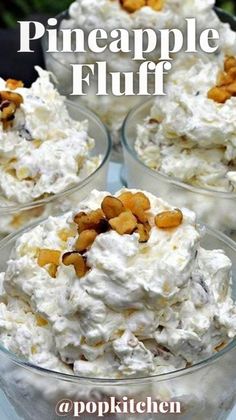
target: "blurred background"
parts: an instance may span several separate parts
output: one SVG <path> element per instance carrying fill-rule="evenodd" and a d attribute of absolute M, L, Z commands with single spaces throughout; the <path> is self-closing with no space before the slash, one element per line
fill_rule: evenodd
<path fill-rule="evenodd" d="M 73 0 L 0 0 L 0 27 L 14 27 L 17 20 L 29 15 L 37 13 L 42 14 L 51 15 L 55 15 L 61 11 L 65 10 L 72 1 Z M 228 12 L 236 14 L 236 0 L 217 0 L 216 3 L 218 7 L 221 7 L 228 11 Z"/>

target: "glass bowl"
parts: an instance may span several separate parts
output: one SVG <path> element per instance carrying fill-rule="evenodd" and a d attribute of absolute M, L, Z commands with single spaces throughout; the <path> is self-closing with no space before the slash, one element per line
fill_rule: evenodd
<path fill-rule="evenodd" d="M 226 233 L 231 237 L 236 239 L 236 193 L 219 192 L 195 187 L 189 184 L 185 183 L 149 168 L 143 163 L 137 154 L 134 147 L 137 135 L 137 125 L 145 119 L 150 114 L 150 110 L 153 104 L 153 98 L 140 105 L 131 111 L 125 120 L 122 131 L 122 138 L 128 187 L 132 188 L 147 189 L 154 194 L 160 196 L 171 204 L 180 207 L 186 207 L 191 209 L 196 212 L 198 218 L 201 222 Z"/>
<path fill-rule="evenodd" d="M 89 136 L 95 139 L 95 146 L 91 152 L 91 156 L 101 155 L 101 162 L 97 169 L 91 174 L 76 185 L 65 190 L 60 193 L 38 200 L 24 204 L 14 204 L 7 206 L 0 206 L 0 238 L 35 221 L 43 218 L 49 215 L 55 215 L 68 210 L 77 202 L 82 199 L 93 189 L 106 189 L 107 173 L 111 148 L 111 141 L 107 129 L 93 113 L 78 104 L 66 101 L 67 108 L 70 115 L 74 120 L 81 121 L 88 120 L 88 132 Z"/>
<path fill-rule="evenodd" d="M 21 419 L 30 420 L 55 420 L 59 418 L 54 411 L 60 409 L 59 401 L 66 400 L 71 408 L 70 401 L 79 402 L 100 402 L 109 401 L 110 397 L 114 397 L 117 402 L 122 400 L 124 396 L 137 402 L 145 401 L 148 396 L 154 401 L 178 401 L 181 405 L 181 415 L 167 414 L 163 415 L 146 413 L 140 414 L 104 414 L 104 418 L 115 420 L 132 419 L 150 420 L 161 419 L 171 420 L 175 417 L 184 420 L 225 420 L 236 402 L 236 338 L 226 347 L 211 357 L 191 367 L 170 373 L 145 378 L 112 380 L 80 377 L 58 373 L 34 366 L 18 358 L 0 345 L 0 419 L 15 420 Z M 208 249 L 222 248 L 232 261 L 233 298 L 236 298 L 236 244 L 224 235 L 210 228 L 206 228 L 206 234 L 201 241 L 201 245 Z M 0 241 L 0 270 L 5 272 L 7 260 L 16 241 L 27 229 L 23 229 Z M 99 416 L 84 413 L 80 416 L 85 420 L 90 420 Z M 73 418 L 73 412 L 64 413 L 64 419 Z M 57 414 L 62 416 L 62 411 Z"/>
<path fill-rule="evenodd" d="M 63 53 L 63 58 L 61 53 L 51 53 L 47 52 L 47 40 L 45 35 L 42 44 L 46 68 L 54 74 L 58 82 L 57 87 L 60 93 L 66 96 L 75 102 L 79 102 L 94 111 L 108 128 L 112 138 L 113 148 L 112 159 L 115 161 L 123 161 L 122 149 L 120 140 L 121 134 L 121 128 L 125 117 L 130 110 L 139 103 L 146 101 L 147 96 L 133 96 L 117 97 L 110 94 L 107 96 L 96 96 L 96 90 L 97 82 L 95 78 L 91 80 L 90 85 L 85 96 L 71 96 L 72 90 L 72 67 L 69 65 L 76 63 L 78 59 L 74 58 L 79 55 L 79 59 L 80 63 L 87 63 L 86 52 L 83 56 L 81 53 Z M 222 22 L 229 23 L 232 29 L 236 31 L 236 21 L 234 17 L 220 9 L 215 8 L 217 14 Z M 69 19 L 69 14 L 67 10 L 56 16 L 57 21 L 57 25 L 52 28 L 59 30 L 61 22 Z M 94 55 L 91 59 L 91 63 L 98 61 L 102 61 L 100 54 L 96 59 Z M 125 71 L 123 60 L 122 69 L 111 68 L 112 71 Z M 109 91 L 109 82 L 107 84 Z"/>
<path fill-rule="evenodd" d="M 120 97 L 110 94 L 107 96 L 96 96 L 97 82 L 97 78 L 91 78 L 90 85 L 87 89 L 85 96 L 72 96 L 72 79 L 73 81 L 72 68 L 70 65 L 77 62 L 76 55 L 79 54 L 81 63 L 86 63 L 88 60 L 85 53 L 63 53 L 63 58 L 61 53 L 51 53 L 47 52 L 47 40 L 45 35 L 42 42 L 45 63 L 47 70 L 53 73 L 56 77 L 58 83 L 56 84 L 58 91 L 69 99 L 77 103 L 80 103 L 95 112 L 108 129 L 112 138 L 113 150 L 112 156 L 113 160 L 118 162 L 122 160 L 122 150 L 120 140 L 120 131 L 123 121 L 129 110 L 130 110 L 141 101 L 139 96 L 132 96 Z M 65 11 L 56 16 L 57 24 L 54 28 L 58 30 L 60 29 L 61 22 L 70 18 L 68 11 Z M 91 63 L 98 61 L 102 61 L 100 54 L 96 60 L 93 56 L 91 59 Z M 107 83 L 108 93 L 110 89 L 110 83 Z M 111 52 L 111 57 L 113 56 Z"/>

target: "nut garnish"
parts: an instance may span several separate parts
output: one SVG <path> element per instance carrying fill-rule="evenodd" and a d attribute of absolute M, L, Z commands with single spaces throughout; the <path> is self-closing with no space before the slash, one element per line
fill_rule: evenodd
<path fill-rule="evenodd" d="M 233 96 L 236 96 L 236 57 L 226 57 L 224 65 L 224 71 L 219 74 L 217 82 L 217 86 L 210 89 L 207 94 L 208 98 L 214 100 L 214 101 L 222 104 L 224 103 Z"/>
<path fill-rule="evenodd" d="M 37 261 L 39 266 L 42 267 L 43 267 L 48 264 L 54 264 L 58 266 L 60 264 L 61 252 L 61 251 L 49 249 L 40 249 L 38 254 L 38 258 Z"/>
<path fill-rule="evenodd" d="M 109 225 L 110 223 L 111 228 L 121 235 L 125 234 L 129 234 L 133 233 L 133 232 L 137 226 L 137 220 L 135 216 L 133 215 L 131 211 L 127 210 L 128 211 L 123 212 L 117 217 L 109 220 Z"/>
<path fill-rule="evenodd" d="M 227 92 L 233 96 L 236 96 L 236 80 L 235 82 L 227 86 Z"/>
<path fill-rule="evenodd" d="M 70 252 L 68 252 L 63 255 L 62 260 L 63 264 L 67 266 L 72 265 L 73 265 L 77 276 L 80 278 L 84 276 L 88 270 L 88 268 L 84 259 L 78 252 L 74 251 Z"/>
<path fill-rule="evenodd" d="M 164 5 L 164 0 L 147 0 L 147 6 L 151 7 L 153 10 L 157 11 L 161 11 L 163 9 Z"/>
<path fill-rule="evenodd" d="M 108 220 L 119 216 L 121 213 L 125 211 L 125 208 L 123 204 L 118 198 L 110 196 L 106 196 L 102 202 L 101 207 L 103 211 L 103 212 Z"/>
<path fill-rule="evenodd" d="M 127 12 L 132 13 L 140 9 L 146 5 L 146 0 L 121 0 L 121 3 L 123 7 Z"/>
<path fill-rule="evenodd" d="M 16 90 L 15 89 L 24 87 L 24 83 L 22 81 L 13 79 L 8 79 L 6 82 L 6 87 L 12 90 Z"/>
<path fill-rule="evenodd" d="M 154 10 L 156 11 L 160 11 L 163 9 L 164 5 L 164 0 L 120 0 L 121 3 L 123 8 L 128 12 L 131 13 L 133 13 L 145 6 L 149 6 L 150 7 Z"/>
<path fill-rule="evenodd" d="M 15 103 L 5 100 L 1 103 L 0 108 L 0 117 L 3 125 L 3 129 L 6 130 L 11 124 L 11 123 L 15 117 L 14 117 L 16 109 Z"/>
<path fill-rule="evenodd" d="M 230 99 L 232 95 L 224 88 L 220 87 L 214 87 L 208 91 L 208 99 L 211 99 L 215 101 L 216 102 L 220 103 L 224 103 L 229 99 Z"/>
<path fill-rule="evenodd" d="M 20 94 L 11 92 L 12 91 L 0 91 L 0 121 L 1 121 L 3 125 L 3 129 L 6 130 L 12 125 L 12 121 L 14 120 L 15 116 L 16 109 L 20 107 L 20 106 L 23 102 L 23 98 Z"/>
<path fill-rule="evenodd" d="M 97 210 L 89 212 L 87 214 L 83 212 L 78 213 L 74 218 L 74 222 L 78 225 L 78 232 L 80 233 L 85 230 L 88 230 L 93 229 L 97 231 L 99 233 L 106 231 L 108 227 L 108 224 L 106 219 L 104 216 L 104 214 L 101 209 L 97 209 Z"/>
<path fill-rule="evenodd" d="M 0 101 L 2 102 L 6 100 L 7 101 L 12 102 L 16 105 L 17 109 L 23 102 L 23 97 L 18 93 L 13 92 L 9 91 L 0 91 Z"/>
<path fill-rule="evenodd" d="M 227 73 L 231 68 L 236 67 L 236 57 L 228 57 L 225 59 L 224 68 L 225 72 Z"/>
<path fill-rule="evenodd" d="M 52 278 L 56 278 L 57 274 L 58 265 L 54 264 L 50 264 L 48 268 L 47 269 L 47 270 L 49 274 Z"/>
<path fill-rule="evenodd" d="M 108 196 L 104 198 L 101 204 L 101 208 L 86 213 L 80 212 L 74 216 L 74 224 L 62 229 L 57 232 L 58 236 L 64 244 L 65 249 L 68 238 L 75 238 L 74 244 L 72 250 L 63 254 L 63 251 L 48 249 L 38 249 L 37 254 L 38 265 L 42 267 L 47 266 L 46 268 L 51 277 L 56 278 L 58 268 L 61 262 L 66 266 L 73 265 L 76 274 L 80 279 L 87 273 L 89 269 L 86 258 L 83 254 L 90 249 L 98 235 L 112 229 L 121 235 L 136 233 L 139 235 L 139 242 L 144 243 L 148 242 L 150 236 L 151 226 L 148 219 L 152 215 L 147 212 L 151 207 L 149 198 L 142 192 L 135 192 L 125 191 L 118 197 Z M 155 223 L 158 228 L 166 229 L 178 227 L 182 223 L 183 215 L 180 209 L 175 209 L 170 211 L 164 211 L 156 215 L 155 219 Z M 146 247 L 141 247 L 144 251 L 148 249 L 147 245 Z M 78 235 L 76 236 L 75 228 L 77 228 Z"/>
<path fill-rule="evenodd" d="M 94 229 L 90 229 L 92 230 L 85 230 L 80 233 L 78 239 L 77 239 L 74 247 L 76 251 L 83 253 L 84 252 L 89 248 L 90 248 L 98 234 Z"/>
<path fill-rule="evenodd" d="M 144 243 L 148 241 L 149 239 L 149 233 L 151 228 L 149 224 L 147 223 L 144 224 L 138 223 L 137 228 L 137 232 L 139 235 L 140 236 L 139 241 L 140 243 Z"/>
<path fill-rule="evenodd" d="M 181 211 L 182 210 L 176 209 L 175 210 L 169 211 L 165 211 L 160 213 L 156 215 L 155 219 L 155 223 L 158 228 L 165 229 L 173 228 L 177 227 L 182 223 L 183 219 L 183 215 Z"/>
<path fill-rule="evenodd" d="M 125 192 L 121 194 L 119 198 L 126 208 L 130 210 L 136 216 L 140 222 L 145 223 L 148 219 L 147 214 L 145 214 L 145 211 L 150 209 L 150 202 L 148 198 L 146 197 L 144 193 L 140 192 L 134 193 L 134 194 L 129 192 Z"/>
<path fill-rule="evenodd" d="M 126 191 L 122 193 L 118 198 L 123 204 L 126 207 L 124 208 L 128 208 L 130 207 L 130 203 L 132 200 L 133 195 L 134 195 L 133 193 L 129 191 Z"/>

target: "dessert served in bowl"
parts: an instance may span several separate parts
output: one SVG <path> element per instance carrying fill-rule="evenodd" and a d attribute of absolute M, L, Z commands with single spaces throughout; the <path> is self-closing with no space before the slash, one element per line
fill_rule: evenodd
<path fill-rule="evenodd" d="M 136 186 L 135 175 L 138 166 L 143 173 L 143 177 L 139 177 L 141 183 L 147 182 L 147 177 L 151 177 L 148 182 L 150 190 L 155 193 L 159 192 L 166 198 L 180 206 L 184 205 L 194 210 L 203 222 L 234 235 L 236 228 L 235 206 L 236 200 L 236 115 L 235 111 L 236 99 L 236 60 L 234 56 L 227 56 L 220 54 L 214 58 L 203 55 L 191 55 L 184 60 L 181 56 L 176 60 L 173 71 L 167 84 L 167 95 L 141 106 L 131 113 L 124 126 L 124 149 L 128 164 L 128 181 L 130 186 Z"/>
<path fill-rule="evenodd" d="M 235 37 L 228 25 L 222 23 L 213 8 L 215 0 L 206 1 L 198 0 L 185 1 L 173 0 L 89 0 L 79 0 L 72 3 L 67 12 L 57 17 L 58 21 L 58 51 L 62 44 L 63 36 L 61 31 L 83 29 L 85 34 L 94 29 L 101 28 L 108 32 L 108 41 L 101 41 L 101 47 L 105 43 L 110 43 L 114 40 L 109 34 L 113 29 L 124 28 L 129 31 L 131 41 L 133 37 L 133 30 L 138 28 L 144 30 L 148 28 L 156 30 L 178 28 L 185 33 L 186 29 L 185 18 L 193 17 L 197 19 L 198 32 L 208 27 L 211 21 L 211 27 L 219 31 L 221 39 L 221 47 L 228 53 L 235 41 Z M 97 54 L 88 50 L 84 52 L 67 52 L 47 53 L 46 35 L 43 45 L 45 53 L 45 60 L 47 68 L 54 73 L 59 82 L 59 88 L 64 95 L 72 95 L 72 64 L 96 63 L 98 61 L 106 62 L 107 68 L 107 73 L 119 71 L 132 71 L 136 76 L 135 86 L 138 84 L 138 73 L 140 62 L 133 60 L 131 52 L 122 52 L 112 53 L 108 48 Z M 111 86 L 108 86 L 109 96 L 96 96 L 97 80 L 95 76 L 91 80 L 85 96 L 72 96 L 73 100 L 80 101 L 97 113 L 101 119 L 108 127 L 111 133 L 116 157 L 121 159 L 120 131 L 124 119 L 130 109 L 141 101 L 146 100 L 148 96 L 114 96 L 111 92 Z M 158 63 L 160 56 L 160 50 L 158 46 L 153 52 L 144 54 L 146 59 Z M 149 79 L 149 89 L 150 95 L 154 90 Z M 124 86 L 123 78 L 120 85 Z M 110 75 L 106 78 L 110 81 Z"/>
<path fill-rule="evenodd" d="M 235 244 L 225 236 L 198 226 L 193 212 L 184 208 L 178 209 L 145 191 L 123 189 L 113 196 L 106 192 L 94 191 L 72 211 L 60 216 L 49 218 L 32 228 L 7 238 L 0 243 L 1 266 L 0 342 L 1 374 L 1 387 L 18 413 L 24 418 L 54 418 L 55 405 L 62 397 L 83 401 L 102 401 L 112 395 L 119 401 L 125 395 L 138 401 L 150 395 L 157 401 L 181 401 L 182 411 L 180 418 L 187 419 L 209 418 L 213 420 L 225 418 L 234 404 L 236 387 L 235 372 L 236 349 L 235 340 L 236 328 L 235 281 Z M 141 419 L 160 418 L 157 414 L 142 414 Z M 122 419 L 122 415 L 117 414 L 114 418 Z"/>
<path fill-rule="evenodd" d="M 37 67 L 39 77 L 30 88 L 25 88 L 22 82 L 10 79 L 6 81 L 0 78 L 0 137 L 1 141 L 0 150 L 0 234 L 3 235 L 23 226 L 36 218 L 60 211 L 60 207 L 65 211 L 70 208 L 77 189 L 77 199 L 85 194 L 85 185 L 90 179 L 90 188 L 97 187 L 96 182 L 100 182 L 101 187 L 105 187 L 106 167 L 110 144 L 106 130 L 94 115 L 82 108 L 66 102 L 64 97 L 60 96 L 51 82 L 49 73 Z M 96 181 L 90 176 L 96 172 Z"/>

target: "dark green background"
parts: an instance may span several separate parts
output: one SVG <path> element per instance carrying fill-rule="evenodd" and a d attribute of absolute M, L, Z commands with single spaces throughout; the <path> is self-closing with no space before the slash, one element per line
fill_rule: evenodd
<path fill-rule="evenodd" d="M 45 14 L 53 16 L 64 10 L 71 4 L 72 0 L 0 0 L 0 27 L 15 27 L 17 20 L 32 14 L 36 13 Z M 231 13 L 236 14 L 236 5 L 235 0 L 218 0 L 216 5 L 225 9 Z"/>

